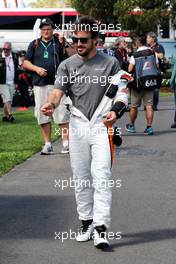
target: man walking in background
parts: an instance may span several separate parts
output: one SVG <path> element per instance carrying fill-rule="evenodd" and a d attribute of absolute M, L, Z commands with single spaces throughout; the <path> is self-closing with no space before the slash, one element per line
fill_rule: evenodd
<path fill-rule="evenodd" d="M 54 24 L 49 18 L 45 18 L 41 20 L 40 28 L 41 30 L 41 38 L 33 41 L 29 45 L 24 63 L 24 67 L 32 72 L 32 80 L 34 88 L 35 108 L 35 115 L 41 128 L 45 144 L 41 152 L 42 156 L 43 155 L 53 154 L 53 148 L 51 142 L 51 118 L 46 116 L 41 113 L 40 109 L 43 104 L 47 101 L 48 95 L 52 92 L 54 85 L 57 68 L 59 64 L 63 59 L 63 49 L 58 39 L 54 37 L 53 33 L 54 29 Z M 57 108 L 53 115 L 55 123 L 60 124 L 62 136 L 63 142 L 62 140 L 63 146 L 61 152 L 63 154 L 69 153 L 68 142 L 68 133 L 62 133 L 62 131 L 68 131 L 69 113 L 65 106 L 66 100 L 66 96 L 62 98 L 61 105 Z"/>
<path fill-rule="evenodd" d="M 158 72 L 157 65 L 158 60 L 155 56 L 154 52 L 145 46 L 146 42 L 146 37 L 137 37 L 136 42 L 137 51 L 131 56 L 128 70 L 131 72 L 135 69 L 135 78 L 136 86 L 134 85 L 131 90 L 131 100 L 130 119 L 130 123 L 126 125 L 126 130 L 130 133 L 136 133 L 135 125 L 136 117 L 137 119 L 138 109 L 141 105 L 142 99 L 146 110 L 146 117 L 147 125 L 144 131 L 144 135 L 153 135 L 153 130 L 152 126 L 154 113 L 153 112 L 153 97 L 154 89 L 157 85 L 157 76 Z"/>
<path fill-rule="evenodd" d="M 155 33 L 153 32 L 149 32 L 147 35 L 147 43 L 148 47 L 154 51 L 156 56 L 158 59 L 159 64 L 158 75 L 157 82 L 157 86 L 154 91 L 153 100 L 153 110 L 156 111 L 158 110 L 159 98 L 159 93 L 162 82 L 162 62 L 164 58 L 165 52 L 163 46 L 158 43 L 157 42 L 157 37 Z"/>
<path fill-rule="evenodd" d="M 0 93 L 2 97 L 3 103 L 3 109 L 4 115 L 2 119 L 2 121 L 7 122 L 14 122 L 15 118 L 13 117 L 12 112 L 11 106 L 13 101 L 13 96 L 15 92 L 15 84 L 17 81 L 17 79 L 18 57 L 12 52 L 12 46 L 10 42 L 5 42 L 3 46 L 2 54 L 1 58 L 0 75 Z"/>

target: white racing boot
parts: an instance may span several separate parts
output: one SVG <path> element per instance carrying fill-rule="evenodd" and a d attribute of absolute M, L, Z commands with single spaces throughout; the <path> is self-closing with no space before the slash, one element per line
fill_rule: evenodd
<path fill-rule="evenodd" d="M 94 228 L 93 223 L 93 221 L 91 220 L 82 220 L 82 224 L 84 225 L 81 226 L 81 230 L 78 234 L 76 238 L 76 241 L 79 242 L 84 242 L 89 241 L 92 237 Z"/>
<path fill-rule="evenodd" d="M 94 246 L 101 249 L 104 249 L 109 247 L 109 243 L 106 237 L 107 235 L 106 231 L 106 227 L 103 225 L 101 226 L 96 226 L 94 229 L 94 233 L 93 237 L 94 241 Z"/>

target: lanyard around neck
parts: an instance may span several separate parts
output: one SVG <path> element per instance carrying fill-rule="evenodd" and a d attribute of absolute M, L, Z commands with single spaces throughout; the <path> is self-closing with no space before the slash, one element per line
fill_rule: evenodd
<path fill-rule="evenodd" d="M 126 57 L 125 54 L 125 50 L 121 48 L 118 49 L 122 57 L 125 58 Z"/>
<path fill-rule="evenodd" d="M 52 42 L 51 42 L 47 45 L 46 45 L 41 41 L 42 46 L 46 49 L 44 50 L 47 50 L 49 46 L 50 46 Z"/>

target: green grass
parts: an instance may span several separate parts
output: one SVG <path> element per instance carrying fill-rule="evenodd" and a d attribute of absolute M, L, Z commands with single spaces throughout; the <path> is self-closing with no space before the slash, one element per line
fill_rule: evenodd
<path fill-rule="evenodd" d="M 0 113 L 0 176 L 12 169 L 16 165 L 21 163 L 32 155 L 40 150 L 42 145 L 43 145 L 43 141 L 39 127 L 36 120 L 33 115 L 33 110 L 22 112 L 15 112 L 14 116 L 16 120 L 16 122 L 12 124 L 10 123 L 2 122 L 2 113 Z M 54 127 L 58 127 L 55 125 L 53 125 L 52 140 L 56 140 L 57 136 L 54 133 Z"/>
<path fill-rule="evenodd" d="M 160 92 L 160 96 L 162 97 L 167 96 L 173 96 L 173 93 L 171 92 Z"/>

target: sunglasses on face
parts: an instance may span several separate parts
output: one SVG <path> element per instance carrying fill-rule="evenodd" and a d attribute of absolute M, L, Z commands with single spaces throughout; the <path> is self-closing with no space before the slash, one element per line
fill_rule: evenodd
<path fill-rule="evenodd" d="M 10 51 L 10 49 L 4 48 L 3 47 L 3 51 Z"/>
<path fill-rule="evenodd" d="M 21 55 L 18 56 L 20 57 L 25 57 L 25 54 L 21 54 Z"/>
<path fill-rule="evenodd" d="M 79 40 L 82 44 L 87 44 L 88 40 L 92 38 L 88 37 L 90 38 L 82 37 L 83 38 L 72 37 L 73 44 L 74 43 L 76 43 L 77 44 Z"/>

